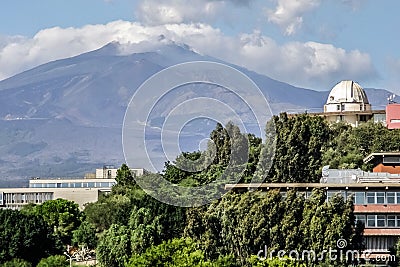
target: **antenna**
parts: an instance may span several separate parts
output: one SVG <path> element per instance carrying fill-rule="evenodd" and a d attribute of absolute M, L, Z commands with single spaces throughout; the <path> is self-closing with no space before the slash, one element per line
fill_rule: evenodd
<path fill-rule="evenodd" d="M 396 96 L 395 94 L 390 94 L 392 95 L 389 95 L 387 99 L 389 104 L 392 104 L 397 102 L 394 100 Z"/>

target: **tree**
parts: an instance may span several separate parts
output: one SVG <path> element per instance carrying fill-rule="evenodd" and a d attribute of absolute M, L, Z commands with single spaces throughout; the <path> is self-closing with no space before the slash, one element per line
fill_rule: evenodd
<path fill-rule="evenodd" d="M 32 264 L 29 262 L 28 261 L 16 258 L 1 264 L 0 263 L 0 267 L 32 267 Z"/>
<path fill-rule="evenodd" d="M 136 183 L 135 182 L 134 178 L 130 169 L 126 164 L 122 164 L 120 168 L 117 170 L 117 174 L 116 179 L 117 183 L 122 186 L 132 186 Z"/>
<path fill-rule="evenodd" d="M 97 258 L 101 266 L 110 267 L 122 267 L 127 263 L 132 252 L 130 244 L 130 232 L 128 227 L 115 224 L 113 224 L 109 229 L 104 232 L 102 237 L 100 238 L 96 253 Z"/>
<path fill-rule="evenodd" d="M 84 246 L 90 249 L 92 249 L 96 248 L 97 244 L 96 230 L 94 225 L 93 225 L 87 221 L 85 221 L 81 223 L 81 224 L 77 229 L 73 231 L 73 235 L 72 242 L 75 245 L 80 246 Z"/>
<path fill-rule="evenodd" d="M 17 258 L 28 261 L 35 264 L 42 258 L 56 252 L 56 244 L 52 229 L 48 225 L 41 217 L 34 215 L 24 214 L 18 211 L 0 209 L 0 263 L 8 261 L 14 258 Z"/>
<path fill-rule="evenodd" d="M 97 202 L 87 204 L 84 211 L 86 215 L 88 223 L 89 222 L 95 226 L 97 231 L 101 232 L 109 228 L 113 224 L 127 225 L 128 223 L 130 213 L 133 205 L 126 189 L 122 192 L 115 192 L 113 187 L 113 191 L 110 195 L 101 196 Z M 117 188 L 121 188 L 119 185 Z"/>
<path fill-rule="evenodd" d="M 37 267 L 69 267 L 69 263 L 64 255 L 55 255 L 54 256 L 50 256 L 41 260 L 38 264 Z"/>
<path fill-rule="evenodd" d="M 71 244 L 72 232 L 78 228 L 81 223 L 83 219 L 84 214 L 79 210 L 79 205 L 75 202 L 63 199 L 56 199 L 47 201 L 40 205 L 34 206 L 29 210 L 25 210 L 24 213 L 31 213 L 42 217 L 54 231 L 55 235 L 59 237 L 63 244 Z"/>
<path fill-rule="evenodd" d="M 207 260 L 204 253 L 192 239 L 188 238 L 181 238 L 179 239 L 174 239 L 162 242 L 160 245 L 150 247 L 146 252 L 139 254 L 135 253 L 131 258 L 128 267 L 164 266 L 169 267 L 220 267 L 237 266 L 233 256 L 221 256 L 215 260 Z"/>
<path fill-rule="evenodd" d="M 322 160 L 322 156 L 326 146 L 333 137 L 332 132 L 327 122 L 322 118 L 303 114 L 289 118 L 285 112 L 278 116 L 274 116 L 271 122 L 267 123 L 266 132 L 267 142 L 263 147 L 261 152 L 260 165 L 261 171 L 256 172 L 258 176 L 266 175 L 263 173 L 269 169 L 263 166 L 271 167 L 267 179 L 270 182 L 319 182 L 321 172 Z M 272 124 L 276 130 L 276 134 L 273 138 Z M 272 157 L 273 159 L 272 167 L 270 163 Z"/>

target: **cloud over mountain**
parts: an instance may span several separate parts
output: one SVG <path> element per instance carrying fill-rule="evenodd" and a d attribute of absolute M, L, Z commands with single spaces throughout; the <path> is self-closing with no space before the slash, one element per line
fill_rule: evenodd
<path fill-rule="evenodd" d="M 64 28 L 56 27 L 42 30 L 31 38 L 23 37 L 8 37 L 0 38 L 0 79 L 11 76 L 19 72 L 49 61 L 77 55 L 100 47 L 110 42 L 117 41 L 122 44 L 130 44 L 130 52 L 143 52 L 151 50 L 160 42 L 173 42 L 187 44 L 197 52 L 219 58 L 223 60 L 237 64 L 279 80 L 291 83 L 298 86 L 319 88 L 324 89 L 328 88 L 339 79 L 351 78 L 360 81 L 372 80 L 378 76 L 369 55 L 358 50 L 347 51 L 329 44 L 313 42 L 288 42 L 281 44 L 257 31 L 250 33 L 233 36 L 226 35 L 217 28 L 204 23 L 191 23 L 169 24 L 150 26 L 136 22 L 120 21 L 114 21 L 106 24 L 88 25 L 78 28 Z"/>
<path fill-rule="evenodd" d="M 286 35 L 291 35 L 295 33 L 302 26 L 303 22 L 303 17 L 306 13 L 311 11 L 320 5 L 320 0 L 295 0 L 297 1 L 289 0 L 278 0 L 275 10 L 267 9 L 267 15 L 269 21 L 280 26 Z"/>

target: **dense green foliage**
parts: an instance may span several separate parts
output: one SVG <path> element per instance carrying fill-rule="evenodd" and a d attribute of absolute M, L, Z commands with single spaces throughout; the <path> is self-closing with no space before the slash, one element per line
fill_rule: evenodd
<path fill-rule="evenodd" d="M 69 267 L 69 262 L 67 261 L 65 256 L 59 255 L 54 255 L 43 259 L 38 263 L 37 267 Z"/>
<path fill-rule="evenodd" d="M 57 199 L 55 200 L 47 201 L 40 205 L 27 206 L 21 212 L 28 214 L 33 214 L 43 218 L 48 225 L 54 230 L 54 234 L 59 238 L 64 245 L 71 244 L 72 232 L 79 227 L 83 219 L 84 214 L 79 210 L 79 206 L 75 202 L 62 199 Z"/>
<path fill-rule="evenodd" d="M 159 246 L 152 246 L 143 253 L 141 254 L 134 254 L 130 260 L 129 264 L 126 266 L 133 267 L 161 266 L 170 267 L 225 267 L 238 266 L 232 256 L 221 256 L 214 260 L 207 260 L 204 252 L 199 245 L 189 238 L 181 238 L 162 242 Z"/>
<path fill-rule="evenodd" d="M 306 199 L 302 194 L 298 194 L 294 191 L 289 191 L 286 197 L 282 197 L 278 190 L 265 192 L 248 192 L 243 194 L 231 193 L 227 194 L 219 201 L 202 210 L 190 211 L 185 234 L 199 241 L 208 257 L 213 258 L 219 255 L 226 255 L 233 254 L 242 266 L 248 264 L 248 259 L 267 246 L 269 251 L 313 250 L 318 254 L 329 247 L 336 248 L 336 241 L 344 237 L 349 243 L 348 249 L 357 249 L 358 244 L 353 242 L 356 233 L 354 227 L 353 204 L 351 200 L 345 201 L 339 194 L 326 203 L 326 197 L 323 190 L 314 190 L 310 198 Z"/>
<path fill-rule="evenodd" d="M 117 170 L 117 174 L 116 179 L 117 183 L 121 186 L 131 186 L 135 184 L 135 181 L 133 176 L 129 168 L 126 164 L 122 164 L 122 166 Z"/>
<path fill-rule="evenodd" d="M 97 245 L 97 241 L 96 232 L 95 226 L 85 220 L 81 224 L 77 229 L 73 231 L 73 235 L 72 242 L 73 245 L 79 247 L 83 246 L 88 248 L 91 249 L 95 249 Z"/>
<path fill-rule="evenodd" d="M 22 259 L 33 263 L 37 263 L 42 258 L 52 254 L 56 249 L 56 244 L 52 229 L 50 227 L 41 217 L 34 215 L 30 215 L 24 214 L 18 211 L 10 210 L 4 210 L 0 209 L 0 263 L 12 260 L 14 258 Z"/>
<path fill-rule="evenodd" d="M 32 264 L 29 262 L 25 260 L 17 259 L 19 258 L 15 258 L 2 264 L 0 264 L 0 267 L 32 267 Z"/>

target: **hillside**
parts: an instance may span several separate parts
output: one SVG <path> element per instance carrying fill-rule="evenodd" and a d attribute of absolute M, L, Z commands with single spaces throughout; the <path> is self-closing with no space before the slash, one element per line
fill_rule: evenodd
<path fill-rule="evenodd" d="M 104 164 L 120 165 L 123 160 L 121 140 L 121 129 L 126 107 L 135 90 L 150 76 L 167 67 L 182 62 L 201 60 L 222 61 L 206 56 L 197 54 L 184 45 L 168 44 L 161 45 L 153 51 L 142 53 L 130 53 L 128 48 L 116 43 L 111 43 L 100 49 L 74 57 L 48 63 L 9 78 L 0 82 L 0 186 L 14 186 L 31 176 L 79 176 Z M 235 66 L 251 78 L 259 87 L 270 103 L 272 110 L 276 114 L 282 111 L 292 112 L 319 111 L 325 102 L 328 91 L 316 91 L 292 86 L 242 68 Z M 215 125 L 192 127 L 187 135 L 195 137 L 185 139 L 183 149 L 192 150 L 191 144 L 206 137 Z M 366 89 L 371 104 L 381 108 L 386 102 L 387 91 L 378 89 Z M 196 95 L 196 90 L 188 88 L 182 97 L 189 98 Z M 217 96 L 220 91 L 210 91 L 210 96 Z M 141 167 L 141 161 L 134 167 Z"/>

